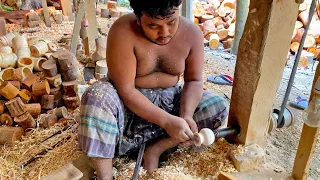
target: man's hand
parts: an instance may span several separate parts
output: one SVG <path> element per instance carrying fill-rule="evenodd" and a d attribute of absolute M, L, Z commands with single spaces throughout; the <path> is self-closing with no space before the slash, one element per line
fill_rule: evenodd
<path fill-rule="evenodd" d="M 183 118 L 185 119 L 185 120 L 188 124 L 190 128 L 194 135 L 198 133 L 198 127 L 196 123 L 193 119 L 194 118 L 188 117 Z M 195 144 L 194 139 L 195 138 L 193 138 L 189 140 L 180 144 L 182 146 L 190 146 L 194 144 Z"/>
<path fill-rule="evenodd" d="M 191 139 L 193 139 L 193 133 L 191 130 L 187 121 L 182 118 L 176 116 L 170 115 L 169 114 L 169 118 L 164 128 L 169 135 L 171 137 L 181 142 L 185 142 Z"/>

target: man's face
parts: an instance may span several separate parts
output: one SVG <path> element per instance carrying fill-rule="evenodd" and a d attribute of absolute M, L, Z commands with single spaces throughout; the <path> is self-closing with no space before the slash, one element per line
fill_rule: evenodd
<path fill-rule="evenodd" d="M 179 24 L 179 11 L 180 10 L 176 9 L 174 14 L 171 15 L 165 18 L 152 18 L 147 15 L 144 12 L 139 20 L 138 18 L 138 24 L 141 28 L 146 38 L 152 42 L 159 45 L 164 45 L 168 44 L 175 34 L 177 32 Z"/>

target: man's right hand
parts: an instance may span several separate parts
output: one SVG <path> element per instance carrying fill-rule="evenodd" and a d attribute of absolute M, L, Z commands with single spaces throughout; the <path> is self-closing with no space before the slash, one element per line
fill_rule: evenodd
<path fill-rule="evenodd" d="M 170 114 L 167 122 L 164 127 L 164 128 L 171 138 L 175 139 L 181 142 L 185 142 L 191 139 L 193 139 L 193 135 L 194 135 L 190 128 L 188 124 L 184 119 Z"/>

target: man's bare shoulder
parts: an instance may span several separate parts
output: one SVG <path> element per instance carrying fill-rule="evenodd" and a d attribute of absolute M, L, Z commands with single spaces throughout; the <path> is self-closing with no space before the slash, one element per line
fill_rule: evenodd
<path fill-rule="evenodd" d="M 136 22 L 136 16 L 132 13 L 125 15 L 117 19 L 112 25 L 110 29 L 109 34 L 124 34 L 122 33 L 130 34 L 134 33 L 134 25 Z"/>
<path fill-rule="evenodd" d="M 182 16 L 180 16 L 180 26 L 179 28 L 183 31 L 184 35 L 187 35 L 188 37 L 191 41 L 195 39 L 197 39 L 201 37 L 201 41 L 203 36 L 203 35 L 200 29 L 197 25 L 186 18 Z M 185 34 L 186 32 L 187 34 Z"/>

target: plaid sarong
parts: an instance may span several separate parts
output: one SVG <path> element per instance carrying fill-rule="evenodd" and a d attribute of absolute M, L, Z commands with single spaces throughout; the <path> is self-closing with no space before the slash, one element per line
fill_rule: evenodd
<path fill-rule="evenodd" d="M 133 151 L 137 150 L 142 143 L 167 135 L 164 129 L 154 124 L 143 119 L 136 115 L 124 106 L 114 86 L 106 79 L 102 79 L 87 89 L 82 97 L 79 128 L 79 144 L 81 149 L 90 157 L 112 158 L 116 155 L 123 155 Z M 228 104 L 225 99 L 206 91 L 203 91 L 203 96 L 197 108 L 193 117 L 199 129 L 206 128 L 217 129 L 226 118 L 228 114 Z M 160 88 L 154 89 L 137 89 L 154 104 L 169 113 L 175 115 L 179 115 L 179 110 L 182 85 L 176 85 L 176 86 L 164 89 Z"/>

